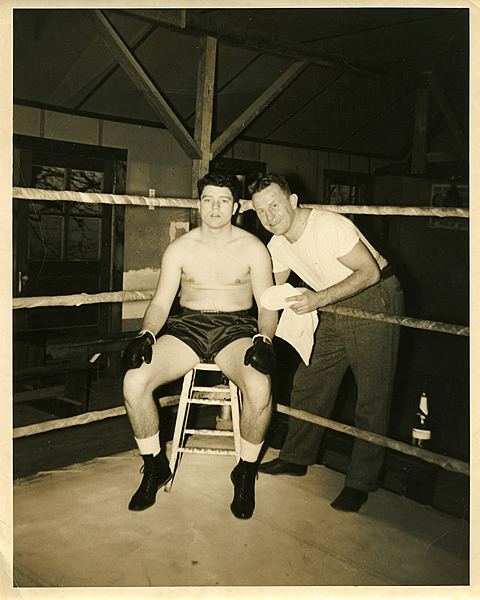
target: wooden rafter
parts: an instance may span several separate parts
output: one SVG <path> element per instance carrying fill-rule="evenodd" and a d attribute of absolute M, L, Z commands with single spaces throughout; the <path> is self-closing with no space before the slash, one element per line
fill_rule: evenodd
<path fill-rule="evenodd" d="M 284 73 L 247 109 L 213 142 L 211 149 L 212 157 L 216 156 L 244 130 L 278 95 L 282 93 L 301 72 L 308 66 L 308 62 L 295 63 Z"/>
<path fill-rule="evenodd" d="M 94 26 L 127 74 L 134 83 L 143 93 L 146 99 L 163 121 L 176 140 L 190 158 L 196 159 L 201 158 L 202 154 L 198 145 L 192 138 L 143 69 L 113 27 L 100 10 L 88 10 L 84 11 L 86 17 Z"/>
<path fill-rule="evenodd" d="M 89 87 L 89 89 L 84 89 L 84 93 L 82 99 L 81 97 L 75 107 L 77 109 L 81 109 L 84 104 L 95 94 L 97 90 L 107 82 L 121 66 L 114 58 L 108 69 L 104 70 L 104 75 L 99 81 L 93 82 Z M 137 36 L 132 40 L 132 52 L 138 49 L 156 30 L 156 26 L 151 26 L 143 35 Z"/>
<path fill-rule="evenodd" d="M 49 98 L 48 103 L 54 105 L 65 105 L 71 107 L 80 108 L 85 102 L 120 66 L 114 57 L 97 72 L 93 75 L 89 72 L 91 63 L 98 57 L 102 44 L 102 40 L 97 36 L 91 41 L 71 67 L 59 85 L 53 92 Z M 143 24 L 130 43 L 133 52 L 141 42 L 157 28 L 149 24 Z M 72 81 L 81 81 L 80 86 L 77 85 L 77 90 L 72 95 Z"/>

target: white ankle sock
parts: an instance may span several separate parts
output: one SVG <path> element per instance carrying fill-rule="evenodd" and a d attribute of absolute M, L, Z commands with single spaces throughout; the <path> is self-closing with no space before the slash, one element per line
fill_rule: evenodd
<path fill-rule="evenodd" d="M 243 439 L 242 436 L 240 447 L 240 458 L 245 461 L 254 463 L 257 460 L 264 442 L 257 444 L 253 444 Z"/>
<path fill-rule="evenodd" d="M 136 442 L 140 452 L 143 455 L 153 454 L 154 457 L 159 454 L 161 449 L 160 446 L 159 436 L 159 432 L 155 433 L 157 434 L 147 438 L 143 438 L 139 439 L 135 437 Z"/>

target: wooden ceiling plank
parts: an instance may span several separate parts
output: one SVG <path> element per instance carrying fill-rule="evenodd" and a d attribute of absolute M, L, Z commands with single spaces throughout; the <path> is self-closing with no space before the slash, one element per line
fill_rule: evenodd
<path fill-rule="evenodd" d="M 161 118 L 178 143 L 191 159 L 201 158 L 201 150 L 164 99 L 151 80 L 107 19 L 99 9 L 84 11 L 85 16 L 101 36 L 114 55 L 116 59 L 136 86 L 142 91 L 146 99 Z"/>
<path fill-rule="evenodd" d="M 343 150 L 341 150 L 341 146 L 359 134 L 363 130 L 370 126 L 373 122 L 381 117 L 390 110 L 396 105 L 400 103 L 412 93 L 409 89 L 407 92 L 393 101 L 381 111 L 376 113 L 374 116 L 367 121 L 360 124 L 360 126 L 355 130 L 349 133 L 349 135 L 342 140 L 337 146 L 333 148 L 335 151 L 342 152 L 346 152 Z M 396 160 L 399 158 L 392 155 L 387 155 L 394 160 Z M 400 156 L 404 156 L 405 149 L 402 149 Z"/>
<path fill-rule="evenodd" d="M 283 74 L 247 109 L 211 144 L 212 159 L 216 156 L 244 130 L 278 95 L 282 93 L 285 88 L 289 86 L 296 77 L 308 66 L 308 62 L 304 61 L 295 63 Z"/>
<path fill-rule="evenodd" d="M 202 154 L 201 158 L 193 161 L 192 178 L 192 185 L 193 197 L 197 197 L 198 193 L 197 188 L 197 181 L 208 172 L 211 153 L 211 139 L 213 116 L 215 73 L 216 62 L 217 40 L 211 37 L 201 38 L 201 54 L 198 66 L 195 123 L 195 132 L 194 137 L 195 141 L 200 147 Z"/>
<path fill-rule="evenodd" d="M 282 119 L 274 128 L 269 130 L 265 136 L 268 140 L 276 131 L 291 120 L 296 116 L 309 105 L 317 99 L 329 89 L 340 79 L 344 76 L 344 73 L 340 73 L 327 82 L 326 84 L 322 85 L 321 89 L 314 94 L 314 95 L 307 99 L 302 103 L 298 103 L 296 109 L 287 116 Z"/>

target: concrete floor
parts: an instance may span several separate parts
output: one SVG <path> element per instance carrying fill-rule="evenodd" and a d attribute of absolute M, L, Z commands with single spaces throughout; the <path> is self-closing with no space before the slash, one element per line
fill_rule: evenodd
<path fill-rule="evenodd" d="M 236 586 L 316 586 L 469 586 L 469 525 L 465 520 L 451 516 L 382 489 L 375 491 L 357 515 L 332 510 L 330 503 L 342 489 L 344 476 L 321 465 L 310 467 L 306 477 L 273 477 L 260 474 L 256 489 L 257 507 L 251 520 L 236 520 L 228 509 L 234 493 L 229 474 L 235 463 L 234 457 L 193 454 L 184 455 L 170 493 L 158 492 L 156 505 L 138 514 L 127 510 L 127 505 L 140 480 L 141 457 L 132 451 L 17 480 L 14 484 L 14 584 L 21 588 L 157 587 L 162 597 L 185 597 L 178 594 L 180 588 L 218 588 Z M 264 460 L 278 456 L 278 450 L 269 449 Z M 462 588 L 449 597 L 465 597 Z"/>

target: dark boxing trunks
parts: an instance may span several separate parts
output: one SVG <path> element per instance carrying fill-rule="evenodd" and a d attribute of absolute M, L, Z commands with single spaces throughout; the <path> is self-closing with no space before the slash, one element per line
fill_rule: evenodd
<path fill-rule="evenodd" d="M 257 332 L 257 320 L 249 314 L 249 311 L 221 312 L 196 311 L 182 307 L 182 312 L 178 315 L 170 316 L 167 322 L 166 334 L 176 337 L 192 348 L 202 362 L 212 362 L 217 354 L 225 347 L 235 340 L 246 337 L 251 339 Z"/>

